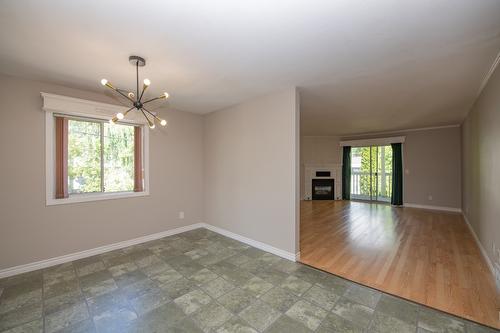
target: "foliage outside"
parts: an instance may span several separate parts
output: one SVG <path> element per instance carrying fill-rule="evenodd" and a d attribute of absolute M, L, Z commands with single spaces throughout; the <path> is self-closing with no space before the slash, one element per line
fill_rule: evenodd
<path fill-rule="evenodd" d="M 68 193 L 82 193 L 103 192 L 132 191 L 134 184 L 134 130 L 133 126 L 86 121 L 76 120 L 68 120 Z"/>
<path fill-rule="evenodd" d="M 390 198 L 392 191 L 392 150 L 391 146 L 375 146 L 371 147 L 352 147 L 352 160 L 360 160 L 360 165 L 356 167 L 353 164 L 352 171 L 352 184 L 351 188 L 352 194 L 359 195 L 366 197 Z"/>

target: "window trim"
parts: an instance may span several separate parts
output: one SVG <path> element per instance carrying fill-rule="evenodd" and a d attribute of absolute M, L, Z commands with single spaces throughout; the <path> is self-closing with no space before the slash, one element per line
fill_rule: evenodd
<path fill-rule="evenodd" d="M 45 154 L 46 162 L 45 166 L 46 180 L 46 206 L 75 203 L 127 198 L 146 196 L 150 196 L 149 187 L 149 128 L 140 117 L 131 118 L 120 121 L 125 124 L 141 126 L 143 135 L 143 159 L 144 181 L 144 191 L 140 192 L 107 192 L 74 194 L 67 198 L 55 199 L 55 115 L 63 115 L 72 118 L 82 118 L 93 119 L 98 121 L 109 120 L 115 113 L 127 111 L 125 107 L 51 94 L 43 93 L 42 91 L 43 105 L 42 109 L 45 111 Z"/>

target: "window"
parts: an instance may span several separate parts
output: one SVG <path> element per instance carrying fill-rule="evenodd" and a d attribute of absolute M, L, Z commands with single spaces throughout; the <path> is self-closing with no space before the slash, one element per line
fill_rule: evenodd
<path fill-rule="evenodd" d="M 68 195 L 74 194 L 104 192 L 125 192 L 134 190 L 134 126 L 122 124 L 113 124 L 82 119 L 70 119 L 68 121 L 68 163 L 67 168 L 68 180 Z"/>
<path fill-rule="evenodd" d="M 103 186 L 101 170 L 102 161 L 101 136 L 101 123 L 68 119 L 68 133 L 67 174 L 68 190 L 69 194 L 86 193 L 103 192 Z"/>
<path fill-rule="evenodd" d="M 55 115 L 54 119 L 55 127 L 55 176 L 56 186 L 55 199 L 65 199 L 78 196 L 92 194 L 143 192 L 144 188 L 142 162 L 142 126 L 118 123 L 114 124 L 101 120 L 61 115 Z"/>
<path fill-rule="evenodd" d="M 113 114 L 124 111 L 123 107 L 46 93 L 41 93 L 43 100 L 43 108 L 46 112 L 46 204 L 51 205 L 132 197 L 145 196 L 149 195 L 149 160 L 149 129 L 141 117 L 133 115 L 127 119 L 115 124 L 108 122 Z"/>
<path fill-rule="evenodd" d="M 78 118 L 61 115 L 55 115 L 55 140 L 56 188 L 55 199 L 62 199 L 83 194 L 96 194 L 124 192 L 142 192 L 144 188 L 143 184 L 142 155 L 142 127 L 128 124 L 114 124 L 103 121 L 86 118 Z"/>

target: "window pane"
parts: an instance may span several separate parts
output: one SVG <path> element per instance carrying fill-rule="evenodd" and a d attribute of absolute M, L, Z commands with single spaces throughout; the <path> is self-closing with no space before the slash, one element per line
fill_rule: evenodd
<path fill-rule="evenodd" d="M 129 191 L 133 191 L 134 187 L 134 126 L 104 123 L 104 182 L 105 192 Z"/>
<path fill-rule="evenodd" d="M 351 195 L 356 199 L 370 199 L 371 189 L 370 154 L 370 147 L 352 147 L 351 152 Z"/>
<path fill-rule="evenodd" d="M 68 193 L 78 193 L 101 192 L 101 156 L 100 123 L 72 120 L 68 120 Z"/>

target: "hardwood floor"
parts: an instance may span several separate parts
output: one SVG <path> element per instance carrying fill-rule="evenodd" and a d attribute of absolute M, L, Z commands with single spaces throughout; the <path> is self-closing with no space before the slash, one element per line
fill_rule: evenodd
<path fill-rule="evenodd" d="M 500 329 L 498 299 L 493 277 L 488 268 L 472 235 L 460 214 L 433 211 L 411 208 L 395 208 L 388 205 L 345 201 L 302 201 L 301 206 L 300 247 L 300 261 L 304 263 L 371 287 L 456 315 Z"/>

